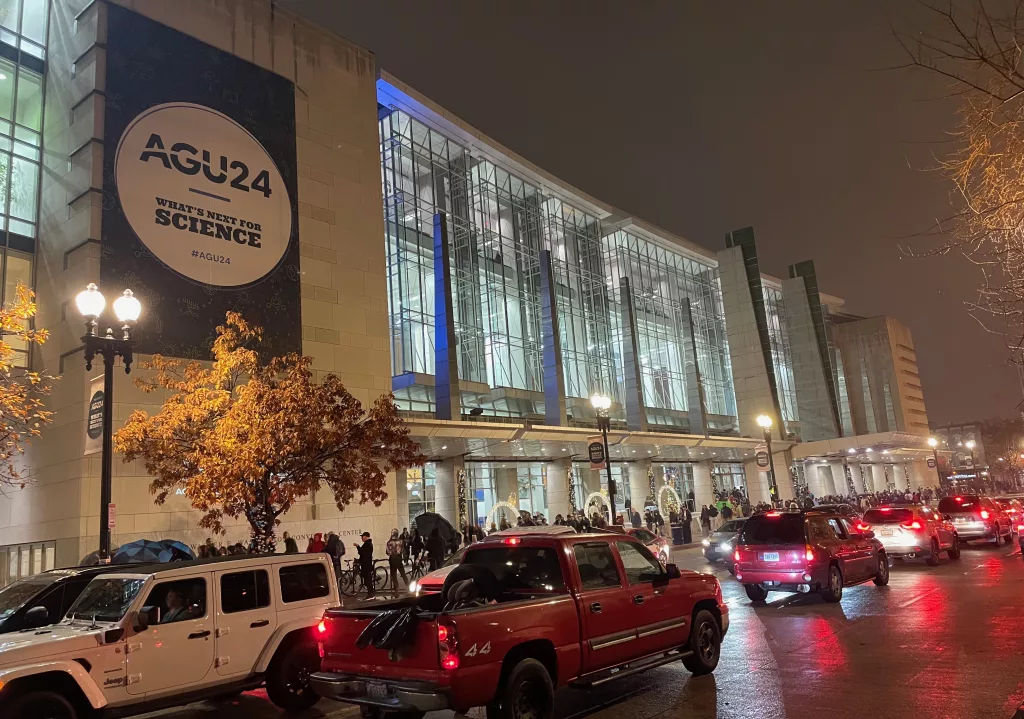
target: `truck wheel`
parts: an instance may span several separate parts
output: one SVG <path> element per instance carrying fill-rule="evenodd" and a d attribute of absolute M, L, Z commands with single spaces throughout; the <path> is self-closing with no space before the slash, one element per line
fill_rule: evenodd
<path fill-rule="evenodd" d="M 299 640 L 290 642 L 280 647 L 269 665 L 265 679 L 268 697 L 276 706 L 287 711 L 297 711 L 311 707 L 319 701 L 319 696 L 312 690 L 309 680 L 311 674 L 320 669 L 320 659 L 317 646 L 310 641 Z"/>
<path fill-rule="evenodd" d="M 487 706 L 487 719 L 551 719 L 553 715 L 553 700 L 554 690 L 551 678 L 543 664 L 534 659 L 524 659 L 515 666 L 499 688 L 495 701 Z"/>
<path fill-rule="evenodd" d="M 46 691 L 33 691 L 14 698 L 8 705 L 4 714 L 5 719 L 76 719 L 77 714 L 71 703 L 64 697 L 58 693 Z"/>
<path fill-rule="evenodd" d="M 835 603 L 841 600 L 843 592 L 843 577 L 839 567 L 833 564 L 829 567 L 828 582 L 827 587 L 822 590 L 821 595 L 826 602 Z"/>
<path fill-rule="evenodd" d="M 888 559 L 885 554 L 880 554 L 878 558 L 878 567 L 875 575 L 873 581 L 876 586 L 886 586 L 889 582 L 890 575 Z"/>
<path fill-rule="evenodd" d="M 750 600 L 755 603 L 759 603 L 764 602 L 768 594 L 768 590 L 757 584 L 745 584 L 744 588 L 747 595 Z"/>
<path fill-rule="evenodd" d="M 717 666 L 720 657 L 721 635 L 719 624 L 714 615 L 709 610 L 701 610 L 696 616 L 691 627 L 690 638 L 688 645 L 693 654 L 683 660 L 684 667 L 694 675 L 698 676 L 712 673 Z"/>

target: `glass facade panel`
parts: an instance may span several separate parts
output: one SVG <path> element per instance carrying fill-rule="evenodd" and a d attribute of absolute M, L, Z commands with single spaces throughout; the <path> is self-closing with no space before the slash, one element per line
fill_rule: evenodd
<path fill-rule="evenodd" d="M 781 290 L 762 282 L 769 334 L 772 360 L 775 373 L 780 405 L 787 432 L 798 434 L 798 415 L 793 368 L 792 355 L 785 313 L 785 307 Z"/>
<path fill-rule="evenodd" d="M 425 512 L 435 512 L 436 463 L 427 463 L 421 468 L 411 468 L 406 471 L 406 482 L 408 513 L 408 522 L 407 526 L 411 527 L 416 517 Z"/>

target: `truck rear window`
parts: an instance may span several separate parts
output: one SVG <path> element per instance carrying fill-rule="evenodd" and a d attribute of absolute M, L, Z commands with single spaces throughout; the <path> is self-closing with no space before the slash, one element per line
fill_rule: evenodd
<path fill-rule="evenodd" d="M 974 513 L 980 511 L 981 507 L 980 497 L 973 495 L 960 495 L 953 497 L 945 497 L 941 499 L 938 506 L 938 510 L 941 514 Z"/>
<path fill-rule="evenodd" d="M 864 517 L 864 521 L 870 525 L 877 524 L 896 524 L 909 522 L 914 519 L 914 514 L 912 510 L 905 508 L 883 508 L 881 509 L 870 509 L 865 512 Z"/>
<path fill-rule="evenodd" d="M 795 513 L 771 513 L 753 516 L 744 523 L 739 540 L 739 544 L 747 545 L 805 544 L 804 515 Z"/>
<path fill-rule="evenodd" d="M 484 566 L 491 570 L 500 584 L 503 591 L 520 591 L 525 590 L 547 592 L 565 592 L 565 586 L 561 568 L 556 554 L 553 549 L 545 547 L 515 547 L 503 546 L 472 548 L 465 555 L 463 563 Z"/>

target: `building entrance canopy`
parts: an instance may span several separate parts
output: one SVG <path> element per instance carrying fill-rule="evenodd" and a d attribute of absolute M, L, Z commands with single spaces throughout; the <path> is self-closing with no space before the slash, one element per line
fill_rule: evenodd
<path fill-rule="evenodd" d="M 800 443 L 792 448 L 793 461 L 837 461 L 845 459 L 851 462 L 868 463 L 893 463 L 928 459 L 933 457 L 934 451 L 928 444 L 928 436 L 899 432 L 888 432 Z M 939 456 L 948 456 L 950 452 L 939 450 Z"/>

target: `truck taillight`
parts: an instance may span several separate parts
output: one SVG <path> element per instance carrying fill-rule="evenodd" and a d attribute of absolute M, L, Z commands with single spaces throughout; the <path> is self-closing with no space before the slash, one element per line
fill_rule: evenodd
<path fill-rule="evenodd" d="M 318 651 L 321 659 L 325 657 L 324 641 L 327 637 L 328 629 L 326 619 L 322 619 L 316 627 L 315 633 L 317 640 Z"/>
<path fill-rule="evenodd" d="M 813 562 L 815 558 L 813 549 L 811 545 L 806 545 L 805 550 L 805 560 L 808 562 Z"/>
<path fill-rule="evenodd" d="M 460 659 L 458 651 L 458 639 L 456 629 L 453 624 L 439 622 L 437 626 L 438 636 L 438 650 L 440 666 L 444 669 L 450 671 L 457 669 L 460 663 Z"/>
<path fill-rule="evenodd" d="M 734 553 L 734 561 L 736 562 L 740 562 L 741 560 L 741 556 L 740 551 L 738 548 Z"/>

